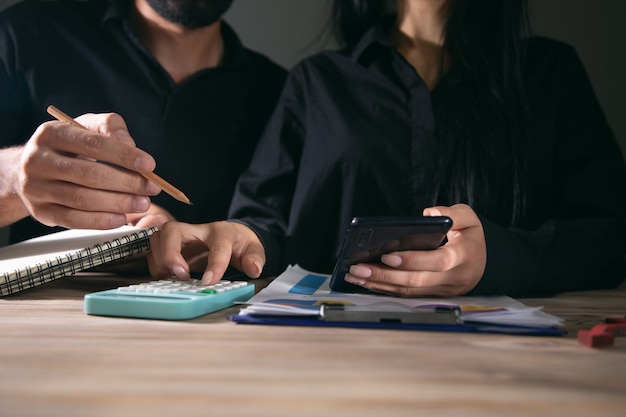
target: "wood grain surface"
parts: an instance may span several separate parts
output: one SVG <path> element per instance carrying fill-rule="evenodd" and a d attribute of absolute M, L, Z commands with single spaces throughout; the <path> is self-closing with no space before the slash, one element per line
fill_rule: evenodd
<path fill-rule="evenodd" d="M 626 416 L 626 341 L 619 337 L 611 348 L 593 349 L 578 344 L 575 331 L 597 325 L 606 317 L 623 317 L 626 312 L 626 284 L 616 290 L 564 294 L 553 298 L 520 300 L 528 305 L 543 306 L 545 311 L 566 318 L 567 337 L 517 336 L 435 332 L 241 325 L 226 320 L 239 309 L 235 307 L 189 321 L 175 322 L 89 316 L 82 312 L 84 294 L 146 279 L 86 273 L 0 299 L 0 416 L 320 416 L 481 416 Z M 256 281 L 259 289 L 268 282 Z"/>

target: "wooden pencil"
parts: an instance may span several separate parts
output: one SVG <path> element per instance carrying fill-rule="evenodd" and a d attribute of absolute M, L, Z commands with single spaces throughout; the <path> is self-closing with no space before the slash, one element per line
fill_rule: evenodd
<path fill-rule="evenodd" d="M 186 195 L 171 184 L 166 181 L 153 172 L 138 172 L 142 176 L 159 187 L 165 192 L 177 200 L 190 205 L 192 204 Z M 48 113 L 58 120 L 79 128 L 86 129 L 85 127 L 63 112 L 51 104 L 47 109 Z"/>

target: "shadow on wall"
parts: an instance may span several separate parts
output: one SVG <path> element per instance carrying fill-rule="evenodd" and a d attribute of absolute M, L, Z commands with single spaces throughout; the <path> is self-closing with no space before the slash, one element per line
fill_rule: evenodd
<path fill-rule="evenodd" d="M 330 35 L 329 19 L 332 7 L 333 0 L 273 0 L 269 2 L 254 0 L 236 0 L 223 18 L 233 26 L 244 44 L 250 48 L 265 54 L 278 63 L 289 69 L 301 60 L 323 49 L 336 49 L 336 44 Z"/>
<path fill-rule="evenodd" d="M 14 3 L 16 3 L 20 0 L 0 0 L 0 10 Z"/>
<path fill-rule="evenodd" d="M 626 158 L 626 118 L 624 114 L 626 91 L 626 56 L 623 52 L 626 40 L 626 27 L 623 23 L 626 13 L 626 0 L 604 0 L 595 2 L 587 0 L 530 0 L 534 33 L 563 41 L 575 47 L 586 68 L 599 101 L 622 149 L 622 153 Z"/>

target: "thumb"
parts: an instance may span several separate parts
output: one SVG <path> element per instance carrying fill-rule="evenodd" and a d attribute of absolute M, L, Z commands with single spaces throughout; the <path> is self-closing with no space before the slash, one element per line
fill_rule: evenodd
<path fill-rule="evenodd" d="M 453 222 L 452 230 L 460 230 L 481 225 L 480 219 L 471 207 L 465 204 L 456 204 L 452 206 L 435 206 L 424 209 L 424 216 L 446 216 L 451 218 Z"/>
<path fill-rule="evenodd" d="M 436 206 L 432 207 L 428 207 L 423 210 L 423 215 L 429 217 L 442 216 L 442 210 L 446 211 L 445 210 L 449 207 L 441 206 Z"/>
<path fill-rule="evenodd" d="M 252 278 L 258 278 L 262 273 L 266 260 L 264 248 L 260 241 L 256 240 L 248 244 L 241 255 L 240 262 L 241 262 L 240 269 L 248 276 Z"/>

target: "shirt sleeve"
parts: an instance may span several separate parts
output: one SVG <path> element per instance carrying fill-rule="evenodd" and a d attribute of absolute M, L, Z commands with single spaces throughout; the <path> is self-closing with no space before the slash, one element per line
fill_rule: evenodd
<path fill-rule="evenodd" d="M 301 90 L 295 69 L 289 76 L 277 105 L 265 129 L 249 167 L 239 178 L 229 212 L 229 219 L 247 225 L 258 235 L 264 246 L 267 260 L 263 273 L 264 276 L 278 275 L 287 265 L 283 258 L 282 247 L 288 227 L 291 206 L 300 163 L 304 133 L 302 118 L 304 108 Z"/>
<path fill-rule="evenodd" d="M 0 147 L 16 145 L 23 143 L 28 137 L 22 137 L 22 120 L 24 116 L 25 101 L 28 96 L 26 86 L 17 64 L 18 53 L 16 49 L 15 36 L 10 25 L 5 24 L 4 20 L 0 19 L 0 127 Z"/>
<path fill-rule="evenodd" d="M 572 47 L 562 49 L 557 70 L 558 84 L 552 86 L 557 97 L 557 106 L 555 126 L 556 142 L 553 158 L 553 172 L 552 199 L 541 209 L 546 215 L 536 228 L 506 228 L 481 216 L 487 247 L 487 267 L 482 279 L 472 293 L 477 294 L 505 294 L 513 296 L 550 295 L 559 292 L 614 287 L 626 278 L 626 238 L 626 170 L 622 153 L 601 109 L 583 66 Z M 533 161 L 528 162 L 531 170 Z"/>

